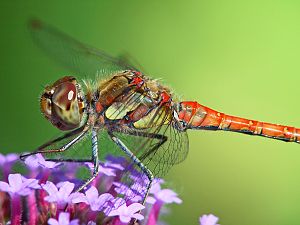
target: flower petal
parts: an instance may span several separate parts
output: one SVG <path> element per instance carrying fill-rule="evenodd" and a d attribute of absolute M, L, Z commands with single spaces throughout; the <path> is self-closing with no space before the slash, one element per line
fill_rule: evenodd
<path fill-rule="evenodd" d="M 121 222 L 126 223 L 126 224 L 130 222 L 131 219 L 132 218 L 126 215 L 120 215 L 119 217 Z"/>
<path fill-rule="evenodd" d="M 33 155 L 26 158 L 25 160 L 25 164 L 30 167 L 32 168 L 36 168 L 39 167 L 39 161 L 37 157 L 38 153 L 37 155 Z"/>
<path fill-rule="evenodd" d="M 46 184 L 43 184 L 41 185 L 44 190 L 50 195 L 54 195 L 57 194 L 58 190 L 56 186 L 52 182 L 48 181 L 47 180 Z"/>
<path fill-rule="evenodd" d="M 64 182 L 62 186 L 59 190 L 59 193 L 62 194 L 63 198 L 66 200 L 69 196 L 73 190 L 75 186 L 73 183 L 67 181 L 65 182 Z"/>
<path fill-rule="evenodd" d="M 146 200 L 146 202 L 153 205 L 156 201 L 156 199 L 154 197 L 150 196 L 148 196 Z"/>
<path fill-rule="evenodd" d="M 62 212 L 59 214 L 58 223 L 59 221 L 59 225 L 69 225 L 70 219 L 70 214 L 68 213 Z"/>
<path fill-rule="evenodd" d="M 139 203 L 134 203 L 128 206 L 128 211 L 132 214 L 137 212 L 145 208 L 145 206 Z"/>
<path fill-rule="evenodd" d="M 44 196 L 44 200 L 48 202 L 55 202 L 59 199 L 56 198 L 58 197 L 54 195 L 49 195 L 45 197 Z"/>
<path fill-rule="evenodd" d="M 89 221 L 87 225 L 96 225 L 96 223 L 92 221 Z"/>
<path fill-rule="evenodd" d="M 84 203 L 89 204 L 87 199 L 85 195 L 82 193 L 75 192 L 77 193 L 72 193 L 70 196 L 70 198 L 72 203 Z"/>
<path fill-rule="evenodd" d="M 217 225 L 216 223 L 218 222 L 219 218 L 213 215 L 214 214 L 210 214 L 208 215 L 204 215 L 199 218 L 200 225 Z"/>
<path fill-rule="evenodd" d="M 144 216 L 140 214 L 136 213 L 132 215 L 132 218 L 134 218 L 138 220 L 143 220 L 144 218 Z"/>
<path fill-rule="evenodd" d="M 75 219 L 71 221 L 68 225 L 79 225 L 79 219 Z"/>
<path fill-rule="evenodd" d="M 111 168 L 104 167 L 101 165 L 99 165 L 99 169 L 100 173 L 105 174 L 107 176 L 116 176 L 115 170 Z"/>
<path fill-rule="evenodd" d="M 28 179 L 24 177 L 22 177 L 23 183 L 23 187 L 26 187 L 34 189 L 41 189 L 41 186 L 39 184 L 39 180 L 35 179 Z"/>
<path fill-rule="evenodd" d="M 3 165 L 4 164 L 6 160 L 4 155 L 0 153 L 0 165 Z"/>
<path fill-rule="evenodd" d="M 93 186 L 91 186 L 85 193 L 86 196 L 89 202 L 93 202 L 98 198 L 99 194 L 97 188 Z"/>
<path fill-rule="evenodd" d="M 51 225 L 59 225 L 58 221 L 52 218 L 51 217 L 48 221 L 48 224 Z"/>
<path fill-rule="evenodd" d="M 103 193 L 105 194 L 100 195 L 98 199 L 98 201 L 102 204 L 103 204 L 108 201 L 110 201 L 114 199 L 112 195 L 108 193 Z"/>
<path fill-rule="evenodd" d="M 11 187 L 11 191 L 15 193 L 19 191 L 22 187 L 22 176 L 19 174 L 10 174 L 8 177 L 9 184 Z"/>
<path fill-rule="evenodd" d="M 5 182 L 0 181 L 0 191 L 7 192 L 11 191 L 10 190 L 10 186 Z"/>
<path fill-rule="evenodd" d="M 6 157 L 6 162 L 8 163 L 16 161 L 19 157 L 17 154 L 11 153 L 12 154 L 7 154 Z"/>
<path fill-rule="evenodd" d="M 111 210 L 113 211 L 109 212 L 108 216 L 112 217 L 115 216 L 119 215 L 119 213 L 118 209 L 114 210 Z"/>

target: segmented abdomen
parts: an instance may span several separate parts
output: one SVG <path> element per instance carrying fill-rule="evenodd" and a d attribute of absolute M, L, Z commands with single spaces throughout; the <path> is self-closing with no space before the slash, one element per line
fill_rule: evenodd
<path fill-rule="evenodd" d="M 268 137 L 280 140 L 300 143 L 300 129 L 293 127 L 280 125 L 252 120 L 247 119 L 234 116 L 227 115 L 223 113 L 214 110 L 200 104 L 196 102 L 179 102 L 178 112 L 179 120 L 183 121 L 187 129 L 199 129 L 222 130 L 232 131 Z"/>

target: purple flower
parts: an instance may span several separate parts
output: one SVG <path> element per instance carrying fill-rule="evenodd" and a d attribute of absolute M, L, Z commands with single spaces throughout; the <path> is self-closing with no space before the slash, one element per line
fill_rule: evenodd
<path fill-rule="evenodd" d="M 25 184 L 27 188 L 36 189 L 41 189 L 41 187 L 39 183 L 39 180 L 35 179 L 28 179 L 23 176 L 22 175 L 22 180 L 24 184 L 24 186 Z"/>
<path fill-rule="evenodd" d="M 124 223 L 129 223 L 131 219 L 143 220 L 144 218 L 144 216 L 138 213 L 141 210 L 145 208 L 142 204 L 138 203 L 134 203 L 126 207 L 126 204 L 122 204 L 121 206 L 116 209 L 111 211 L 108 216 L 119 216 L 120 221 Z"/>
<path fill-rule="evenodd" d="M 8 177 L 8 183 L 0 181 L 0 191 L 6 192 L 10 194 L 11 195 L 17 194 L 23 196 L 29 195 L 31 193 L 32 189 L 38 189 L 41 187 L 38 185 L 38 181 L 35 179 L 27 179 L 23 177 L 19 174 L 10 174 Z"/>
<path fill-rule="evenodd" d="M 61 212 L 59 215 L 59 216 L 58 220 L 51 218 L 48 220 L 48 224 L 51 225 L 79 225 L 79 220 L 77 219 L 70 221 L 70 215 L 69 213 Z"/>
<path fill-rule="evenodd" d="M 12 225 L 27 224 L 47 223 L 51 225 L 74 225 L 85 224 L 92 225 L 109 223 L 113 225 L 120 225 L 127 224 L 133 219 L 141 220 L 145 218 L 144 224 L 150 225 L 155 225 L 159 224 L 159 218 L 164 204 L 174 202 L 179 203 L 181 202 L 176 193 L 168 189 L 163 189 L 159 186 L 163 181 L 158 179 L 151 189 L 151 196 L 153 200 L 153 204 L 147 204 L 147 210 L 139 211 L 145 208 L 140 202 L 145 193 L 148 181 L 147 177 L 133 168 L 128 167 L 125 159 L 121 157 L 113 158 L 100 164 L 101 175 L 91 183 L 84 193 L 74 192 L 74 187 L 83 182 L 78 177 L 78 167 L 83 164 L 68 164 L 64 167 L 54 168 L 62 163 L 49 162 L 45 160 L 41 154 L 26 158 L 26 163 L 30 178 L 34 178 L 38 177 L 38 179 L 30 179 L 19 174 L 10 174 L 11 163 L 18 158 L 16 155 L 6 156 L 0 155 L 0 167 L 5 176 L 2 176 L 5 182 L 0 181 L 0 205 L 5 206 L 0 208 L 0 224 L 6 224 L 9 219 Z M 123 183 L 121 171 L 130 168 L 130 175 L 127 182 Z M 99 211 L 103 212 L 99 217 Z M 6 165 L 1 167 L 1 163 Z"/>
<path fill-rule="evenodd" d="M 118 157 L 111 155 L 107 155 L 106 158 L 106 160 L 110 162 L 111 163 L 115 163 L 121 165 L 125 164 L 126 165 L 128 163 L 126 159 L 127 158 L 122 157 Z"/>
<path fill-rule="evenodd" d="M 17 159 L 18 161 L 19 156 L 16 154 L 8 154 L 6 155 L 0 154 L 0 166 L 4 166 L 5 164 L 9 164 L 15 162 Z"/>
<path fill-rule="evenodd" d="M 182 202 L 182 200 L 181 199 L 177 197 L 177 193 L 176 193 L 173 191 L 169 189 L 162 189 L 162 190 L 154 194 L 155 198 L 163 202 L 168 204 L 173 203 L 181 204 Z"/>
<path fill-rule="evenodd" d="M 214 214 L 210 214 L 208 215 L 204 215 L 199 218 L 199 221 L 200 225 L 220 225 L 218 224 L 217 223 L 219 219 L 219 218 L 213 215 Z"/>
<path fill-rule="evenodd" d="M 44 198 L 45 200 L 46 201 L 51 202 L 55 202 L 58 204 L 60 204 L 71 203 L 72 199 L 81 194 L 79 193 L 75 193 L 71 194 L 73 190 L 75 185 L 74 184 L 67 181 L 66 182 L 62 182 L 56 185 L 49 181 L 47 181 L 46 184 L 42 184 L 42 187 L 49 195 Z M 59 190 L 58 188 L 59 186 Z"/>
<path fill-rule="evenodd" d="M 147 202 L 151 204 L 154 204 L 157 200 L 167 204 L 173 203 L 180 204 L 182 203 L 182 201 L 179 197 L 178 199 L 177 193 L 169 189 L 161 189 L 161 185 L 160 184 L 164 182 L 164 181 L 160 179 L 156 179 L 150 190 L 150 193 L 155 197 L 150 196 L 147 198 Z"/>
<path fill-rule="evenodd" d="M 96 223 L 92 221 L 90 221 L 86 224 L 89 225 L 96 225 Z"/>
<path fill-rule="evenodd" d="M 113 168 L 109 168 L 105 166 L 102 166 L 100 163 L 99 166 L 99 173 L 101 173 L 107 176 L 116 176 L 115 170 Z M 91 163 L 89 162 L 84 164 L 86 165 L 90 168 L 89 169 L 93 171 L 94 167 L 95 166 Z"/>
<path fill-rule="evenodd" d="M 114 189 L 117 193 L 123 195 L 128 198 L 133 202 L 138 202 L 142 200 L 141 194 L 143 193 L 139 192 L 137 191 L 139 190 L 133 189 L 131 188 L 122 183 L 117 182 L 113 182 L 114 186 L 117 186 Z"/>
<path fill-rule="evenodd" d="M 107 162 L 105 162 L 104 165 L 104 167 L 113 168 L 113 169 L 122 170 L 120 171 L 124 170 L 124 167 L 121 165 L 117 163 Z"/>
<path fill-rule="evenodd" d="M 25 164 L 32 168 L 36 168 L 40 166 L 44 168 L 47 168 L 52 169 L 62 164 L 60 163 L 53 162 L 49 161 L 46 161 L 42 155 L 43 154 L 37 154 L 30 156 L 25 159 Z"/>
<path fill-rule="evenodd" d="M 11 168 L 14 163 L 16 162 L 19 157 L 17 154 L 8 154 L 6 155 L 0 154 L 0 169 L 1 167 L 3 177 L 6 182 L 8 181 L 8 177 L 11 172 Z"/>
<path fill-rule="evenodd" d="M 107 206 L 107 202 L 108 202 L 114 199 L 114 198 L 111 194 L 107 193 L 105 193 L 99 196 L 99 194 L 97 188 L 93 186 L 91 186 L 85 193 L 85 195 L 78 195 L 78 196 L 73 198 L 72 201 L 74 203 L 78 203 L 83 202 L 89 205 L 92 211 L 98 211 L 103 210 L 103 208 Z"/>

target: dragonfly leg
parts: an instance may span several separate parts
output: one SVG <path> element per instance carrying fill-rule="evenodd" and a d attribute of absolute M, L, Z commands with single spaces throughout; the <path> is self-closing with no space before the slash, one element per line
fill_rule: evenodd
<path fill-rule="evenodd" d="M 91 160 L 93 163 L 94 168 L 92 176 L 81 186 L 75 191 L 78 192 L 82 190 L 94 180 L 97 176 L 99 172 L 99 166 L 98 149 L 98 141 L 97 130 L 92 129 L 92 158 Z"/>
<path fill-rule="evenodd" d="M 130 132 L 129 134 L 137 136 L 150 138 L 152 139 L 156 139 L 160 141 L 152 147 L 149 151 L 141 156 L 141 160 L 143 160 L 156 151 L 162 145 L 167 141 L 167 136 L 160 134 L 151 133 L 141 132 L 134 132 L 131 134 Z"/>
<path fill-rule="evenodd" d="M 116 132 L 118 132 L 129 135 L 134 136 L 143 137 L 153 139 L 157 139 L 159 142 L 155 144 L 152 148 L 140 157 L 141 162 L 142 161 L 157 150 L 157 149 L 167 141 L 168 137 L 162 134 L 153 133 L 149 133 L 141 131 L 137 131 L 125 130 L 126 131 L 119 130 L 121 131 L 116 130 Z"/>
<path fill-rule="evenodd" d="M 149 193 L 154 177 L 152 173 L 140 160 L 140 159 L 135 156 L 127 147 L 124 143 L 111 132 L 109 132 L 110 137 L 115 144 L 120 147 L 123 152 L 128 156 L 129 156 L 133 163 L 137 165 L 147 177 L 149 179 L 149 183 L 146 188 L 146 193 L 143 198 L 142 204 L 144 205 L 147 197 Z"/>
<path fill-rule="evenodd" d="M 85 128 L 79 128 L 64 135 L 53 140 L 49 141 L 37 148 L 37 150 L 29 153 L 21 154 L 19 159 L 24 160 L 26 157 L 40 153 L 43 154 L 59 152 L 63 152 L 67 150 L 76 143 L 78 142 L 84 137 L 88 130 L 88 127 L 83 127 Z M 53 144 L 57 143 L 62 140 L 66 138 L 73 137 L 71 136 L 76 136 L 67 143 L 60 147 L 56 149 L 44 149 L 47 147 Z"/>
<path fill-rule="evenodd" d="M 84 163 L 93 162 L 92 159 L 77 159 L 66 158 L 62 159 L 46 159 L 46 161 L 59 162 L 66 162 L 70 163 L 68 162 L 73 163 L 71 162 L 76 163 Z"/>

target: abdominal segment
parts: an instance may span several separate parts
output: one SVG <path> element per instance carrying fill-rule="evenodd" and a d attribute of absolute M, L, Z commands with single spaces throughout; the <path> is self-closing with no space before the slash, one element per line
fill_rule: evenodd
<path fill-rule="evenodd" d="M 223 113 L 214 110 L 200 104 L 196 102 L 180 102 L 178 109 L 178 114 L 179 120 L 185 123 L 186 129 L 198 129 L 221 130 L 232 131 L 249 134 L 257 135 L 276 139 L 285 141 L 294 142 L 300 143 L 300 129 L 294 127 L 275 124 L 246 119 L 234 116 L 227 115 Z"/>

